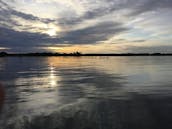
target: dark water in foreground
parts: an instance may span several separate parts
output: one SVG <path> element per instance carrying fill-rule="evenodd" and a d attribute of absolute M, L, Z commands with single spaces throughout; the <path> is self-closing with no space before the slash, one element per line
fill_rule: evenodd
<path fill-rule="evenodd" d="M 5 99 L 1 107 L 0 116 L 0 129 L 172 129 L 172 57 L 41 57 L 7 57 L 5 58 L 0 58 L 0 82 L 5 90 Z"/>

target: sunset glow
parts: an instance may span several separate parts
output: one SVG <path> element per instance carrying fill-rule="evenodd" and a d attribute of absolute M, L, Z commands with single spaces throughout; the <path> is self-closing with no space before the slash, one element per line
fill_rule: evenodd
<path fill-rule="evenodd" d="M 110 0 L 112 1 L 104 0 L 95 1 L 91 0 L 65 0 L 61 1 L 57 0 L 23 0 L 25 1 L 17 0 L 0 0 L 0 7 L 1 18 L 0 27 L 1 31 L 0 40 L 0 50 L 5 50 L 9 52 L 38 52 L 42 51 L 59 52 L 70 52 L 79 51 L 85 53 L 116 53 L 123 52 L 121 53 L 136 52 L 172 52 L 172 46 L 171 42 L 172 40 L 171 31 L 172 26 L 171 22 L 172 12 L 172 2 L 168 0 L 160 0 L 155 2 L 154 0 Z M 2 49 L 7 48 L 9 49 Z"/>

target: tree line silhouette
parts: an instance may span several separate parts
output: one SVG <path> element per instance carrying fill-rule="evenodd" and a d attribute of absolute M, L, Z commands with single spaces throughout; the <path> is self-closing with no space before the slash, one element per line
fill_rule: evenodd
<path fill-rule="evenodd" d="M 33 53 L 14 53 L 0 52 L 0 57 L 11 56 L 172 56 L 172 53 L 111 53 L 107 54 L 101 53 L 95 53 L 81 54 L 83 53 L 76 51 L 78 52 L 68 53 L 53 53 L 49 52 Z"/>

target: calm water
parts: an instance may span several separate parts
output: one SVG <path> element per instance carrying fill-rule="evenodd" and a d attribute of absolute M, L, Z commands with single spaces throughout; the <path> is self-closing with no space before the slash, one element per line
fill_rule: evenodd
<path fill-rule="evenodd" d="M 5 99 L 0 110 L 0 129 L 172 129 L 172 57 L 6 57 L 4 58 L 0 58 L 0 81 L 5 91 Z"/>

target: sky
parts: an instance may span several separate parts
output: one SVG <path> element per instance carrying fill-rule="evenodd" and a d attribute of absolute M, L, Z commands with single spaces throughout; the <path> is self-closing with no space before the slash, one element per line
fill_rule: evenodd
<path fill-rule="evenodd" d="M 172 52 L 172 0 L 0 0 L 0 51 L 15 52 L 65 52 L 67 53 L 77 51 L 84 53 L 139 53 L 168 52 Z"/>

